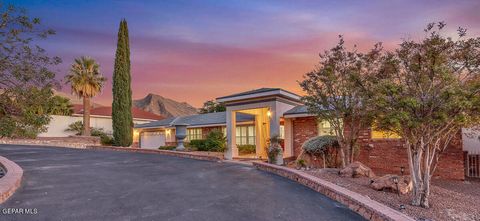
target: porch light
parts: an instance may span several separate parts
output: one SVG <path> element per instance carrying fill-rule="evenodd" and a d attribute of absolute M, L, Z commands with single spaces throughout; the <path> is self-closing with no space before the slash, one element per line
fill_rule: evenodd
<path fill-rule="evenodd" d="M 133 132 L 133 136 L 136 137 L 139 135 L 139 131 L 138 130 L 134 130 Z"/>
<path fill-rule="evenodd" d="M 267 112 L 267 116 L 270 117 L 271 117 L 271 111 L 269 109 Z"/>
<path fill-rule="evenodd" d="M 166 135 L 170 135 L 171 134 L 171 130 L 170 129 L 166 129 Z"/>

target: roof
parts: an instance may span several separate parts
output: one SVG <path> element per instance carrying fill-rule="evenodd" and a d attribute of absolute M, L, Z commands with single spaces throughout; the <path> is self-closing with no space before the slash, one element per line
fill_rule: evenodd
<path fill-rule="evenodd" d="M 151 113 L 135 107 L 132 107 L 131 112 L 132 110 L 132 117 L 135 119 L 141 119 L 160 120 L 165 119 L 165 117 L 155 114 Z M 101 107 L 93 108 L 89 111 L 91 115 L 104 116 L 111 116 L 112 114 L 112 109 L 111 105 L 106 107 Z M 79 110 L 74 114 L 83 114 L 83 108 Z"/>
<path fill-rule="evenodd" d="M 307 107 L 304 105 L 299 105 L 285 112 L 284 115 L 288 115 L 301 114 L 309 114 Z"/>
<path fill-rule="evenodd" d="M 74 114 L 80 113 L 83 109 L 83 105 L 79 104 L 74 104 L 73 103 L 72 108 Z"/>
<path fill-rule="evenodd" d="M 186 124 L 189 126 L 199 126 L 218 125 L 222 125 L 226 124 L 226 112 L 215 112 L 217 113 L 200 114 L 181 117 L 173 117 L 153 122 L 143 124 L 135 125 L 135 128 L 141 128 L 162 127 L 168 127 L 173 126 L 177 124 Z M 236 113 L 236 122 L 246 122 L 255 120 L 253 115 L 241 113 Z"/>
<path fill-rule="evenodd" d="M 290 98 L 295 100 L 299 100 L 301 96 L 298 95 L 289 91 L 279 88 L 258 88 L 260 89 L 256 89 L 239 93 L 229 95 L 216 98 L 218 100 L 230 100 L 230 98 L 240 97 L 245 98 L 251 97 L 253 95 L 257 95 L 257 93 L 260 97 L 262 93 L 264 95 L 262 96 L 275 95 L 282 95 Z"/>

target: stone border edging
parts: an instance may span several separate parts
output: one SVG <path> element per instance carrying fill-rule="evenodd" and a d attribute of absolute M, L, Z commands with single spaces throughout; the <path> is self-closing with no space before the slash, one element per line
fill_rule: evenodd
<path fill-rule="evenodd" d="M 4 169 L 6 173 L 5 174 L 1 179 L 0 177 L 0 203 L 4 202 L 20 187 L 23 175 L 23 170 L 20 166 L 4 157 L 0 156 L 0 164 Z"/>
<path fill-rule="evenodd" d="M 192 159 L 210 161 L 222 161 L 221 157 L 204 155 L 193 154 L 186 152 L 175 151 L 169 150 L 162 150 L 148 149 L 136 148 L 124 147 L 102 146 L 86 146 L 86 149 L 103 150 L 107 149 L 108 150 L 123 151 L 127 152 L 148 153 L 152 153 L 165 155 Z"/>
<path fill-rule="evenodd" d="M 294 169 L 260 162 L 253 162 L 253 164 L 257 169 L 273 173 L 297 182 L 312 189 L 317 192 L 321 193 L 326 196 L 341 203 L 368 220 L 377 220 L 400 221 L 414 221 L 414 219 L 402 213 L 376 201 L 362 195 L 319 178 Z"/>

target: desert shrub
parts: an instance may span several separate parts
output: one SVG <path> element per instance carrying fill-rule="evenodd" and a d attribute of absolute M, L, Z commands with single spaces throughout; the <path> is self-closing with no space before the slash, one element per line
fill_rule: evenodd
<path fill-rule="evenodd" d="M 208 133 L 206 138 L 205 147 L 208 150 L 206 151 L 224 152 L 226 148 L 226 138 L 223 133 L 219 130 L 213 130 Z"/>
<path fill-rule="evenodd" d="M 157 149 L 162 150 L 173 150 L 177 147 L 175 146 L 161 146 Z"/>
<path fill-rule="evenodd" d="M 256 151 L 256 146 L 254 145 L 237 145 L 238 150 L 240 154 L 248 154 L 255 153 Z"/>
<path fill-rule="evenodd" d="M 81 135 L 83 130 L 83 122 L 81 121 L 77 121 L 75 122 L 70 124 L 66 130 L 65 128 L 65 131 L 70 132 L 75 132 L 75 135 Z"/>
<path fill-rule="evenodd" d="M 100 137 L 101 141 L 101 144 L 104 145 L 109 146 L 113 145 L 113 137 L 110 136 L 106 134 L 103 130 L 104 129 L 98 128 L 92 128 L 91 132 L 91 136 L 96 136 Z"/>

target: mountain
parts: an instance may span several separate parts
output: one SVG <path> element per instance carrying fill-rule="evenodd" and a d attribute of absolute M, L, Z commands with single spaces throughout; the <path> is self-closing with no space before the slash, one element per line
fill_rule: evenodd
<path fill-rule="evenodd" d="M 185 116 L 199 113 L 198 112 L 198 109 L 185 102 L 178 102 L 174 100 L 160 96 L 160 95 L 153 94 L 149 93 L 146 97 L 133 101 L 133 106 L 149 112 L 167 117 Z"/>

